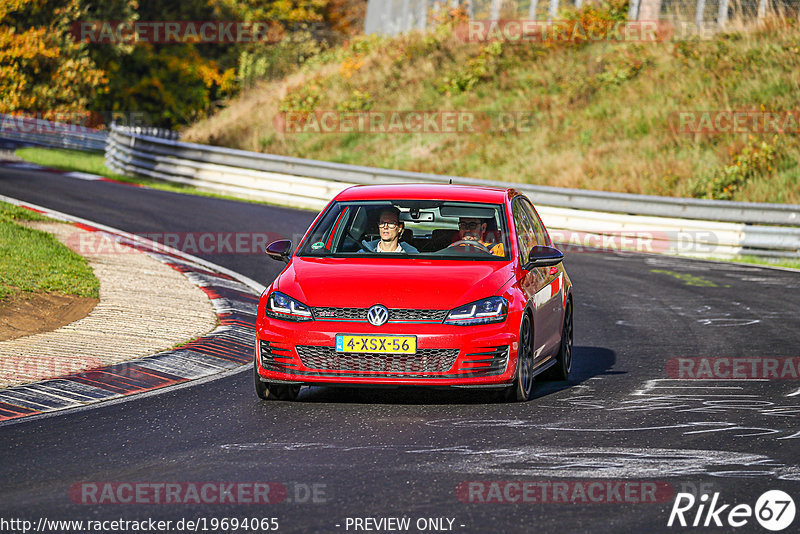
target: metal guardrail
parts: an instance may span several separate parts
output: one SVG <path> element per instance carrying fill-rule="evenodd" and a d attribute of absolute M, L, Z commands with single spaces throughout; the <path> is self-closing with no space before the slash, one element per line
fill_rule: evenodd
<path fill-rule="evenodd" d="M 106 131 L 93 129 L 78 125 L 54 122 L 23 116 L 0 114 L 0 139 L 9 140 L 30 145 L 91 151 L 104 151 L 108 135 Z"/>
<path fill-rule="evenodd" d="M 106 153 L 107 166 L 118 173 L 143 176 L 191 185 L 208 190 L 318 210 L 341 190 L 355 184 L 420 183 L 451 183 L 505 187 L 512 186 L 530 196 L 540 210 L 549 228 L 562 229 L 586 235 L 614 235 L 625 240 L 631 236 L 656 235 L 659 251 L 701 256 L 734 256 L 745 254 L 796 258 L 800 257 L 800 228 L 788 228 L 800 225 L 800 206 L 688 199 L 590 191 L 482 180 L 349 165 L 274 155 L 182 142 L 145 135 L 124 127 L 112 126 Z"/>
<path fill-rule="evenodd" d="M 461 184 L 508 187 L 510 183 L 471 178 L 429 174 L 341 164 L 321 161 L 257 153 L 240 150 L 160 139 L 134 134 L 116 126 L 112 131 L 109 148 L 115 151 L 106 159 L 110 166 L 118 165 L 129 166 L 131 170 L 172 172 L 189 180 L 208 181 L 191 170 L 211 169 L 236 173 L 235 169 L 250 170 L 328 180 L 345 184 L 373 184 L 407 182 L 456 183 Z M 758 224 L 800 226 L 800 205 L 768 204 L 664 197 L 563 188 L 514 183 L 515 188 L 536 198 L 536 204 L 568 208 L 652 216 Z M 318 197 L 315 207 L 329 197 Z"/>

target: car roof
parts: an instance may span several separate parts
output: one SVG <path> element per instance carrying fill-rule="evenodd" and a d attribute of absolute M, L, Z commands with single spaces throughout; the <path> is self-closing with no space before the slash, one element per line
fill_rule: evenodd
<path fill-rule="evenodd" d="M 493 203 L 497 204 L 504 203 L 507 198 L 517 193 L 512 188 L 500 188 L 464 185 L 438 184 L 427 184 L 362 185 L 354 186 L 344 190 L 334 198 L 338 201 L 369 200 L 444 200 Z"/>

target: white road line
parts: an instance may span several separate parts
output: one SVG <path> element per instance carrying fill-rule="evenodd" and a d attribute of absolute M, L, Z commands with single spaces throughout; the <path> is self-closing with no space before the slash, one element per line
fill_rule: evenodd
<path fill-rule="evenodd" d="M 674 386 L 655 386 L 650 389 L 654 389 L 707 389 L 731 389 L 742 390 L 743 388 L 739 386 L 681 386 L 678 385 Z"/>
<path fill-rule="evenodd" d="M 63 173 L 62 175 L 67 177 L 85 180 L 92 181 L 96 181 L 104 179 L 102 176 L 86 173 L 78 171 L 73 171 L 71 172 Z"/>

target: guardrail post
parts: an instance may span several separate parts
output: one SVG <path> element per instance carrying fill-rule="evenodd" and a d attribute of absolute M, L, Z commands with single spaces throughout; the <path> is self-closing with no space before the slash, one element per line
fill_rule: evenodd
<path fill-rule="evenodd" d="M 639 10 L 640 4 L 640 0 L 630 0 L 629 6 L 628 21 L 634 21 L 638 20 Z"/>
<path fill-rule="evenodd" d="M 529 20 L 537 20 L 537 14 L 538 0 L 531 0 L 531 2 L 529 8 L 528 16 Z"/>
<path fill-rule="evenodd" d="M 697 0 L 695 18 L 695 24 L 698 30 L 702 30 L 704 20 L 705 0 Z"/>
<path fill-rule="evenodd" d="M 637 20 L 651 21 L 655 21 L 659 20 L 660 16 L 662 0 L 640 0 L 637 9 Z"/>
<path fill-rule="evenodd" d="M 552 22 L 557 15 L 559 4 L 559 0 L 550 0 L 549 3 L 548 18 L 548 22 Z"/>
<path fill-rule="evenodd" d="M 759 2 L 757 18 L 759 20 L 763 19 L 766 15 L 767 4 L 767 0 L 760 0 Z"/>
<path fill-rule="evenodd" d="M 727 23 L 728 15 L 728 0 L 719 0 L 718 17 L 718 25 L 720 29 L 724 29 Z"/>
<path fill-rule="evenodd" d="M 500 11 L 502 0 L 492 0 L 490 8 L 490 20 L 498 20 L 500 16 Z"/>

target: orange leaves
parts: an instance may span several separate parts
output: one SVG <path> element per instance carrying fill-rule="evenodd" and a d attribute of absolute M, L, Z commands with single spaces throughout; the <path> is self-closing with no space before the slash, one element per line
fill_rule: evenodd
<path fill-rule="evenodd" d="M 347 56 L 340 66 L 339 72 L 342 77 L 349 79 L 363 66 L 364 62 L 363 55 L 361 54 L 357 54 L 354 56 Z"/>
<path fill-rule="evenodd" d="M 95 65 L 84 46 L 71 40 L 67 34 L 67 19 L 64 14 L 73 12 L 78 6 L 78 0 L 67 0 L 55 8 L 46 0 L 6 0 L 0 8 L 0 14 L 6 15 L 0 23 L 0 65 L 3 65 L 0 81 L 0 112 L 13 112 L 43 115 L 86 110 L 97 90 L 102 88 L 107 82 L 105 72 Z"/>

